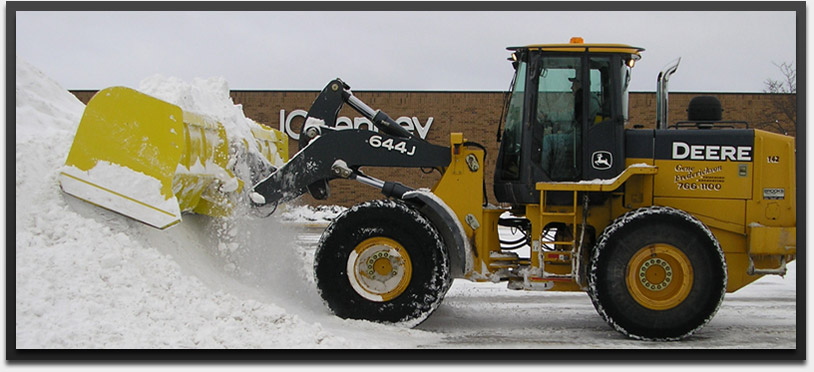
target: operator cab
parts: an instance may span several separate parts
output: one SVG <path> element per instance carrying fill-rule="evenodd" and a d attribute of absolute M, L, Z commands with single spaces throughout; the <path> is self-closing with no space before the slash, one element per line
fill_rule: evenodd
<path fill-rule="evenodd" d="M 614 178 L 624 170 L 624 125 L 628 118 L 628 89 L 631 68 L 644 49 L 620 44 L 585 44 L 581 38 L 572 38 L 570 44 L 551 44 L 510 47 L 515 74 L 505 105 L 503 121 L 505 126 L 498 156 L 494 182 L 497 201 L 516 205 L 538 203 L 540 196 L 534 187 L 537 182 L 563 182 Z"/>

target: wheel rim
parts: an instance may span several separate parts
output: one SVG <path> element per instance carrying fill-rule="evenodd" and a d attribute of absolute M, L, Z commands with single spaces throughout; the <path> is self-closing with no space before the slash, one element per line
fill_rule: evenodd
<path fill-rule="evenodd" d="M 402 245 L 391 239 L 383 237 L 374 237 L 361 242 L 350 254 L 347 264 L 347 274 L 351 285 L 358 294 L 371 301 L 382 302 L 390 301 L 403 293 L 409 284 L 412 273 L 411 261 L 408 254 Z"/>
<path fill-rule="evenodd" d="M 672 245 L 660 243 L 648 246 L 641 249 L 633 255 L 628 264 L 626 281 L 628 290 L 631 295 L 640 305 L 653 310 L 666 310 L 676 307 L 685 300 L 691 291 L 693 280 L 692 265 L 686 255 L 680 250 Z"/>

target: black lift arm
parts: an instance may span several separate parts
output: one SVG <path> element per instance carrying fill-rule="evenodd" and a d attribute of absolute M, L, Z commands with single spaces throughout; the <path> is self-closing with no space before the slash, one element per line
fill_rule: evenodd
<path fill-rule="evenodd" d="M 349 85 L 336 78 L 323 89 L 310 108 L 299 139 L 300 150 L 290 161 L 253 187 L 253 191 L 263 198 L 252 197 L 254 204 L 262 205 L 291 200 L 307 192 L 317 199 L 326 199 L 329 194 L 328 180 L 339 178 L 355 179 L 361 182 L 381 189 L 385 195 L 399 197 L 411 189 L 398 183 L 380 181 L 362 174 L 358 169 L 363 166 L 394 167 L 447 167 L 451 160 L 450 148 L 431 144 L 414 136 L 381 111 L 373 110 L 351 93 Z M 345 102 L 372 122 L 379 131 L 353 129 L 335 130 L 337 115 Z"/>

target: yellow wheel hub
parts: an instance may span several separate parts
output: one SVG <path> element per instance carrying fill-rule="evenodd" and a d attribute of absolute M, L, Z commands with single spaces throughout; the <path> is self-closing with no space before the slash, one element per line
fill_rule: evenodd
<path fill-rule="evenodd" d="M 682 251 L 670 244 L 654 244 L 641 249 L 631 257 L 628 263 L 626 282 L 629 293 L 640 305 L 653 310 L 667 310 L 673 308 L 683 302 L 689 294 L 693 283 L 693 273 L 690 261 Z"/>
<path fill-rule="evenodd" d="M 392 300 L 402 294 L 409 284 L 412 273 L 412 268 L 410 258 L 403 246 L 390 238 L 380 237 L 368 238 L 356 246 L 349 256 L 347 264 L 347 274 L 351 285 L 358 294 L 371 301 L 384 302 Z"/>

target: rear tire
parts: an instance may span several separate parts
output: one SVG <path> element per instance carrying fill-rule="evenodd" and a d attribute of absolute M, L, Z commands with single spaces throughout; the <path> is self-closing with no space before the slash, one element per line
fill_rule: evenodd
<path fill-rule="evenodd" d="M 601 237 L 592 256 L 589 279 L 589 294 L 597 311 L 612 327 L 632 338 L 650 340 L 677 340 L 688 337 L 709 322 L 716 312 L 723 300 L 726 288 L 726 265 L 722 250 L 711 232 L 699 221 L 687 213 L 675 209 L 663 207 L 649 207 L 627 213 L 606 228 Z"/>
<path fill-rule="evenodd" d="M 435 227 L 421 214 L 401 201 L 377 200 L 355 206 L 336 218 L 322 236 L 315 254 L 315 276 L 320 295 L 333 313 L 342 318 L 361 319 L 412 327 L 421 323 L 438 307 L 451 284 L 448 253 Z"/>

